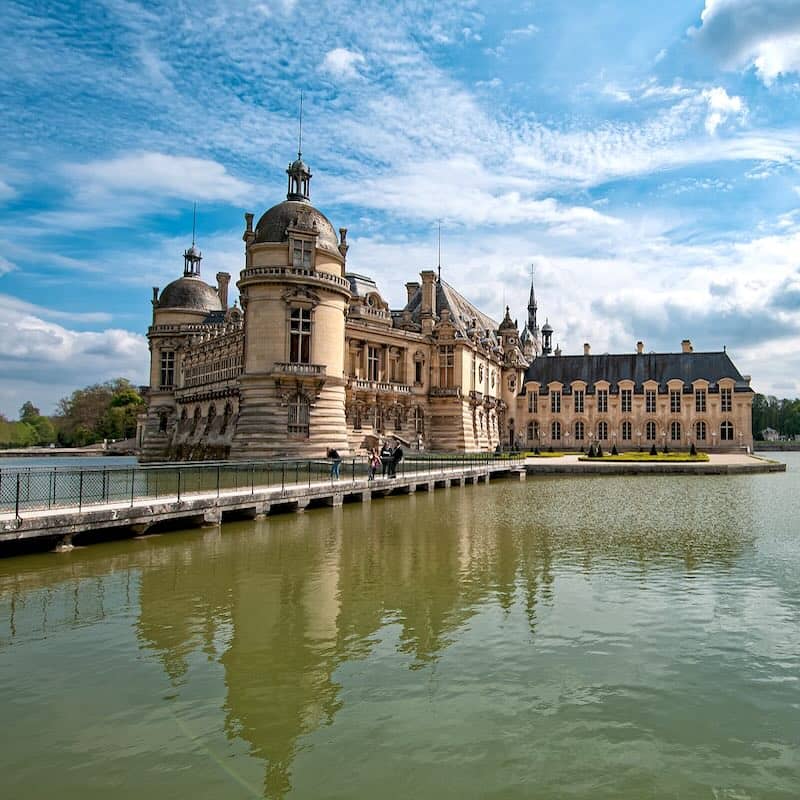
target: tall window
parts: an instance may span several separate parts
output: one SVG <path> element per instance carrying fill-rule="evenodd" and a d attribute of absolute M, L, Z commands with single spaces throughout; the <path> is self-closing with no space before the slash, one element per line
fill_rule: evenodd
<path fill-rule="evenodd" d="M 310 408 L 308 398 L 301 393 L 297 393 L 289 400 L 288 409 L 288 432 L 292 434 L 308 436 L 309 430 L 309 414 Z"/>
<path fill-rule="evenodd" d="M 645 428 L 645 437 L 647 441 L 654 442 L 656 439 L 656 423 L 653 421 L 647 421 Z"/>
<path fill-rule="evenodd" d="M 722 441 L 733 441 L 734 437 L 734 429 L 732 423 L 728 421 L 726 421 L 721 424 L 720 429 L 720 437 Z"/>
<path fill-rule="evenodd" d="M 539 439 L 539 423 L 534 421 L 529 423 L 527 427 L 527 437 L 528 441 L 534 441 Z"/>
<path fill-rule="evenodd" d="M 574 409 L 575 413 L 584 413 L 584 401 L 585 393 L 583 389 L 574 390 L 573 396 L 574 398 Z"/>
<path fill-rule="evenodd" d="M 310 268 L 313 243 L 309 241 L 301 240 L 294 240 L 293 245 L 293 256 L 292 263 L 295 268 Z"/>
<path fill-rule="evenodd" d="M 600 440 L 608 440 L 608 423 L 604 421 L 598 422 L 597 431 L 597 438 Z"/>
<path fill-rule="evenodd" d="M 706 441 L 707 432 L 706 423 L 703 421 L 698 421 L 695 425 L 695 438 L 699 441 Z"/>
<path fill-rule="evenodd" d="M 376 347 L 368 346 L 367 351 L 367 379 L 370 381 L 378 381 L 379 375 L 379 365 L 380 361 L 379 356 L 379 349 Z"/>
<path fill-rule="evenodd" d="M 707 401 L 706 400 L 706 389 L 695 389 L 695 411 L 699 413 L 706 412 Z"/>
<path fill-rule="evenodd" d="M 621 437 L 623 441 L 630 441 L 632 438 L 632 426 L 631 422 L 626 420 L 627 421 L 623 421 L 621 428 Z"/>
<path fill-rule="evenodd" d="M 721 404 L 721 412 L 728 412 L 732 411 L 732 388 L 720 388 Z"/>
<path fill-rule="evenodd" d="M 597 411 L 600 413 L 606 413 L 608 410 L 608 389 L 597 389 Z"/>
<path fill-rule="evenodd" d="M 551 413 L 560 413 L 561 409 L 561 390 L 553 390 L 551 393 Z"/>
<path fill-rule="evenodd" d="M 422 385 L 423 381 L 423 363 L 420 361 L 415 361 L 415 385 Z"/>
<path fill-rule="evenodd" d="M 454 345 L 446 345 L 439 348 L 440 371 L 440 387 L 452 387 L 454 384 Z"/>
<path fill-rule="evenodd" d="M 383 430 L 383 411 L 380 407 L 376 405 L 373 409 L 372 418 L 372 426 L 375 431 L 382 432 Z"/>
<path fill-rule="evenodd" d="M 531 390 L 528 395 L 528 409 L 529 413 L 538 413 L 538 390 Z"/>
<path fill-rule="evenodd" d="M 574 433 L 575 441 L 583 441 L 585 437 L 585 432 L 584 423 L 581 421 L 576 421 L 574 427 Z"/>
<path fill-rule="evenodd" d="M 681 424 L 677 421 L 672 421 L 670 428 L 670 437 L 673 442 L 679 442 L 681 439 Z"/>
<path fill-rule="evenodd" d="M 630 413 L 632 410 L 632 389 L 621 389 L 621 412 L 625 413 L 626 412 Z"/>
<path fill-rule="evenodd" d="M 656 401 L 657 399 L 655 390 L 649 389 L 645 391 L 645 407 L 646 413 L 656 413 Z"/>
<path fill-rule="evenodd" d="M 676 390 L 672 389 L 674 390 L 670 390 L 670 410 L 672 413 L 676 413 L 680 412 L 681 408 L 681 390 Z"/>
<path fill-rule="evenodd" d="M 170 387 L 174 386 L 175 370 L 175 355 L 174 351 L 161 351 L 160 362 L 161 360 L 160 379 L 160 385 L 163 387 Z"/>
<path fill-rule="evenodd" d="M 307 364 L 311 362 L 311 310 L 306 308 L 292 308 L 290 314 L 290 352 L 289 359 L 291 363 L 300 363 Z"/>
<path fill-rule="evenodd" d="M 424 420 L 423 412 L 420 407 L 416 406 L 414 410 L 413 416 L 414 428 L 416 434 L 423 434 Z"/>
<path fill-rule="evenodd" d="M 551 427 L 551 436 L 552 440 L 557 441 L 561 439 L 561 423 L 557 420 L 552 422 Z"/>

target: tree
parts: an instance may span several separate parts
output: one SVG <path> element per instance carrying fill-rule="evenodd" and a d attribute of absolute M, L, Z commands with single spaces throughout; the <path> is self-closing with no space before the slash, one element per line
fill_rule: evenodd
<path fill-rule="evenodd" d="M 57 427 L 59 441 L 68 446 L 82 446 L 94 443 L 106 438 L 129 438 L 135 434 L 137 416 L 145 402 L 128 380 L 120 378 L 100 384 L 95 384 L 75 391 L 68 397 L 61 400 L 58 405 Z"/>
<path fill-rule="evenodd" d="M 29 422 L 35 418 L 39 418 L 41 415 L 40 409 L 35 406 L 29 399 L 21 407 L 19 413 L 19 420 L 25 422 Z"/>

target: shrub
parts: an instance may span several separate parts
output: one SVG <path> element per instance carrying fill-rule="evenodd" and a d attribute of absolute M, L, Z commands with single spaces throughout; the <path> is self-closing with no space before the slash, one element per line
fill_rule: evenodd
<path fill-rule="evenodd" d="M 653 456 L 657 456 L 657 451 L 655 445 L 656 444 L 652 444 L 649 453 L 649 455 Z"/>
<path fill-rule="evenodd" d="M 596 451 L 596 457 L 601 458 L 603 457 L 603 452 L 601 444 L 598 443 L 598 445 Z"/>
<path fill-rule="evenodd" d="M 595 449 L 593 444 L 591 444 L 588 451 L 587 456 L 590 458 L 594 458 L 596 454 Z"/>
<path fill-rule="evenodd" d="M 611 455 L 615 455 L 614 456 L 618 455 L 618 451 L 615 442 L 612 447 Z"/>
<path fill-rule="evenodd" d="M 690 454 L 691 456 L 695 456 L 697 455 L 697 451 L 694 442 L 692 442 L 690 450 Z"/>

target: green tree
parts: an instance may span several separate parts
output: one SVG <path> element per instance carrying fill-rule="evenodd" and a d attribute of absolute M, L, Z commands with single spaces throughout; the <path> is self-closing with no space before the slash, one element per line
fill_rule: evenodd
<path fill-rule="evenodd" d="M 19 420 L 25 422 L 29 422 L 35 418 L 39 418 L 41 415 L 40 409 L 35 406 L 29 399 L 21 406 L 19 413 Z"/>

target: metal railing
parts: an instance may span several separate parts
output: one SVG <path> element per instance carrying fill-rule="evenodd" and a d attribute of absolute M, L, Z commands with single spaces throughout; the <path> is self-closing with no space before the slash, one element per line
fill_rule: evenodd
<path fill-rule="evenodd" d="M 178 502 L 192 495 L 210 494 L 217 497 L 228 492 L 243 492 L 279 488 L 282 494 L 293 487 L 319 487 L 328 484 L 344 490 L 369 478 L 368 459 L 361 456 L 342 459 L 339 465 L 339 477 L 334 479 L 331 461 L 326 459 L 283 460 L 251 462 L 185 462 L 174 464 L 122 467 L 36 467 L 0 469 L 0 514 L 12 514 L 19 519 L 22 513 L 66 508 L 82 510 L 87 508 L 115 504 L 132 506 L 138 501 L 172 499 Z M 420 454 L 412 451 L 395 466 L 395 474 L 386 474 L 381 467 L 375 475 L 375 486 L 390 485 L 393 478 L 452 476 L 501 467 L 518 465 L 524 461 L 521 457 L 480 453 L 445 454 Z"/>

